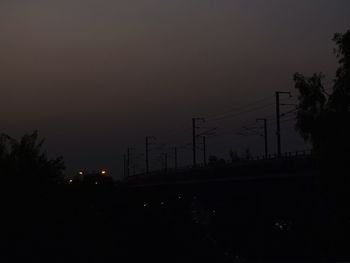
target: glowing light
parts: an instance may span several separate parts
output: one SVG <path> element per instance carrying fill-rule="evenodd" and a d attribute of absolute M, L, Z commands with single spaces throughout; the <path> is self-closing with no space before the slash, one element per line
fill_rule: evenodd
<path fill-rule="evenodd" d="M 96 185 L 99 183 L 96 181 L 95 184 Z"/>
<path fill-rule="evenodd" d="M 101 173 L 102 175 L 106 175 L 107 173 L 107 171 L 106 170 L 102 170 Z"/>
<path fill-rule="evenodd" d="M 281 230 L 284 230 L 285 227 L 283 223 L 276 222 L 275 225 L 275 226 Z"/>
<path fill-rule="evenodd" d="M 72 183 L 74 181 L 71 179 L 70 178 L 69 183 Z"/>
<path fill-rule="evenodd" d="M 148 203 L 144 203 L 143 206 L 146 207 L 148 206 Z"/>
<path fill-rule="evenodd" d="M 83 175 L 83 172 L 81 171 L 80 170 L 79 175 Z"/>

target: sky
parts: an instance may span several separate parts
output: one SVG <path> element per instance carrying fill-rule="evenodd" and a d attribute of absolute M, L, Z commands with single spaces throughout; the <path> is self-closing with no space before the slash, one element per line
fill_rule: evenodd
<path fill-rule="evenodd" d="M 215 136 L 208 137 L 208 154 L 228 159 L 229 148 L 241 153 L 249 148 L 253 154 L 263 154 L 263 142 L 260 136 L 240 136 L 235 133 L 246 126 L 253 127 L 256 118 L 274 117 L 274 91 L 291 91 L 295 95 L 292 77 L 295 72 L 301 72 L 307 75 L 323 71 L 327 76 L 327 85 L 331 84 L 337 65 L 333 52 L 334 45 L 331 40 L 334 33 L 350 30 L 350 0 L 310 0 L 306 1 L 274 0 L 146 0 L 83 0 L 1 0 L 0 5 L 0 120 L 0 131 L 17 137 L 37 129 L 46 140 L 46 146 L 49 156 L 63 155 L 67 168 L 66 173 L 71 174 L 81 170 L 108 169 L 115 178 L 121 178 L 123 155 L 128 147 L 134 148 L 133 155 L 137 171 L 144 169 L 143 157 L 145 136 L 156 136 L 151 149 L 151 169 L 159 168 L 161 152 L 169 152 L 169 166 L 173 164 L 171 147 L 178 146 L 180 165 L 188 165 L 191 161 L 191 152 L 189 147 L 179 148 L 191 142 L 191 117 L 204 117 L 208 120 L 200 126 L 215 128 Z M 308 148 L 294 130 L 292 122 L 282 123 L 282 151 L 293 151 Z M 275 154 L 275 122 L 268 122 L 270 152 Z M 261 110 L 250 110 L 265 105 Z M 282 112 L 291 110 L 286 105 Z"/>

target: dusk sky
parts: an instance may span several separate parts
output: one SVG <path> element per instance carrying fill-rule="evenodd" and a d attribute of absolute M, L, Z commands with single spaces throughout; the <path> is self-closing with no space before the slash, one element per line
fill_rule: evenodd
<path fill-rule="evenodd" d="M 122 156 L 128 147 L 136 147 L 140 170 L 143 168 L 144 136 L 157 136 L 157 143 L 164 144 L 162 150 L 152 150 L 152 167 L 156 168 L 157 156 L 172 146 L 180 146 L 191 142 L 191 117 L 209 117 L 205 126 L 217 128 L 217 136 L 208 139 L 208 154 L 226 158 L 230 148 L 242 152 L 249 147 L 254 154 L 262 154 L 263 139 L 257 136 L 241 137 L 236 135 L 236 130 L 246 125 L 254 125 L 255 118 L 274 117 L 274 91 L 294 91 L 292 77 L 298 71 L 307 74 L 323 71 L 326 75 L 328 86 L 334 77 L 337 65 L 333 50 L 334 45 L 331 40 L 334 33 L 350 29 L 350 0 L 252 0 L 248 1 L 222 0 L 122 0 L 118 1 L 106 0 L 0 0 L 0 116 L 1 120 L 0 131 L 16 137 L 37 129 L 46 140 L 46 147 L 50 156 L 63 155 L 67 168 L 67 175 L 82 169 L 107 169 L 117 178 L 122 174 Z M 283 151 L 293 151 L 308 148 L 293 130 L 293 123 L 284 123 L 282 134 Z M 275 153 L 274 135 L 275 123 L 271 122 L 269 127 L 270 153 Z M 181 163 L 185 165 L 191 163 L 191 150 L 181 149 Z M 234 116 L 237 111 L 272 104 L 261 110 Z M 224 116 L 223 120 L 210 122 L 210 116 Z"/>

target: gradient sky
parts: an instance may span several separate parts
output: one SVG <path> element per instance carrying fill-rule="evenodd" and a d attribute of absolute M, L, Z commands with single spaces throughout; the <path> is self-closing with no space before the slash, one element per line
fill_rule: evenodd
<path fill-rule="evenodd" d="M 344 32 L 350 28 L 350 0 L 310 0 L 306 1 L 268 0 L 235 1 L 231 0 L 123 0 L 119 1 L 105 0 L 1 0 L 0 5 L 0 105 L 1 131 L 17 137 L 36 128 L 47 141 L 46 147 L 51 156 L 62 154 L 66 162 L 68 175 L 80 169 L 93 169 L 108 168 L 116 178 L 121 174 L 122 155 L 128 146 L 137 148 L 137 158 L 142 159 L 144 136 L 152 135 L 157 137 L 157 142 L 164 144 L 162 151 L 166 151 L 169 145 L 182 145 L 191 141 L 191 118 L 195 116 L 206 117 L 244 106 L 262 98 L 272 103 L 275 89 L 293 91 L 292 74 L 297 71 L 309 74 L 315 71 L 326 72 L 329 83 L 334 76 L 336 60 L 332 52 L 334 46 L 331 39 L 335 32 Z M 230 147 L 240 152 L 249 146 L 256 155 L 262 153 L 262 139 L 257 137 L 218 136 L 208 140 L 209 153 L 227 158 Z M 252 112 L 243 116 L 205 125 L 218 127 L 218 135 L 242 127 L 245 123 L 254 122 L 255 118 L 273 115 L 273 106 L 263 111 Z M 289 151 L 307 148 L 290 126 L 284 126 L 283 149 Z M 183 165 L 190 162 L 190 151 L 182 150 L 180 159 Z M 273 132 L 275 128 L 272 123 L 270 131 L 271 151 L 275 151 Z M 153 151 L 152 162 L 154 168 L 159 151 Z"/>

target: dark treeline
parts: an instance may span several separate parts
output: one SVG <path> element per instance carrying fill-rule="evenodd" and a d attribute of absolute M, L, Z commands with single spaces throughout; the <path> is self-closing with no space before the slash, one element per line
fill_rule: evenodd
<path fill-rule="evenodd" d="M 330 198 L 337 199 L 337 203 L 344 201 L 350 197 L 349 192 L 350 182 L 348 173 L 350 160 L 350 90 L 350 30 L 343 34 L 338 33 L 334 35 L 333 40 L 336 45 L 334 52 L 338 59 L 339 65 L 331 87 L 326 87 L 324 83 L 325 77 L 324 73 L 316 73 L 310 77 L 306 77 L 299 73 L 294 74 L 295 87 L 299 92 L 299 103 L 297 113 L 297 119 L 296 128 L 304 139 L 312 143 L 316 159 L 318 163 L 318 168 L 321 172 L 320 177 L 324 189 Z M 343 206 L 348 205 L 343 202 Z"/>
<path fill-rule="evenodd" d="M 17 140 L 5 134 L 0 134 L 0 173 L 2 182 L 6 183 L 27 184 L 53 184 L 62 182 L 65 166 L 62 157 L 59 157 L 55 159 L 49 159 L 46 153 L 42 148 L 44 141 L 43 139 L 39 139 L 38 132 L 34 131 L 33 133 L 24 135 L 21 139 Z"/>

